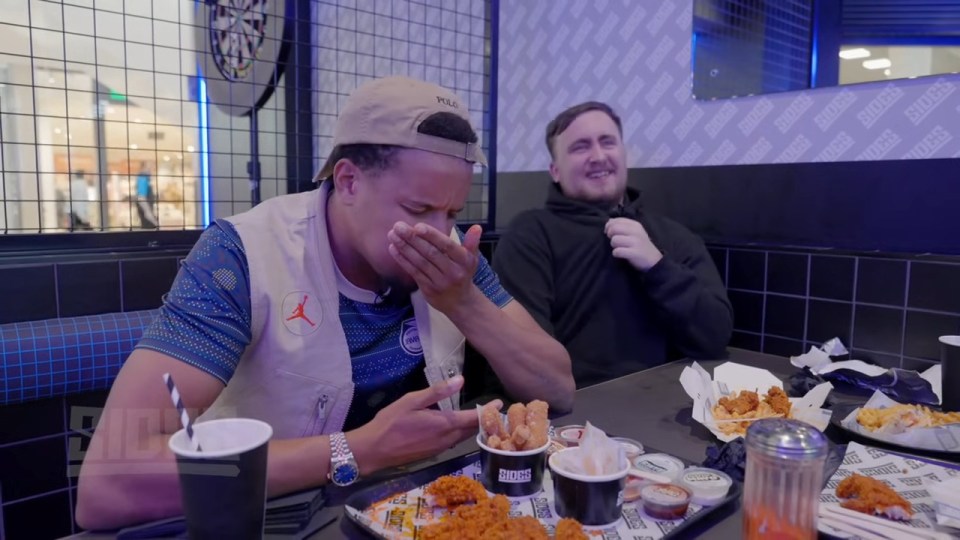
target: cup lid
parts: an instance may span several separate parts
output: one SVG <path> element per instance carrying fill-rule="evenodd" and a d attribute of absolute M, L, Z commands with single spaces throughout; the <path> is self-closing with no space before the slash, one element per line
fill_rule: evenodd
<path fill-rule="evenodd" d="M 775 455 L 790 458 L 810 459 L 825 456 L 828 450 L 827 441 L 823 433 L 809 424 L 797 420 L 781 418 L 772 418 L 755 421 L 748 427 L 745 440 L 748 447 L 752 447 L 770 455 Z"/>

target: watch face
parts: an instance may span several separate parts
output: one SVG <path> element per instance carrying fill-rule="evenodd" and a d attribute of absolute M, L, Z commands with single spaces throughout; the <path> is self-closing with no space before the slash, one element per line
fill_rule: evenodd
<path fill-rule="evenodd" d="M 344 485 L 348 485 L 354 482 L 358 476 L 358 471 L 355 465 L 351 463 L 343 463 L 336 466 L 332 475 L 332 479 L 335 484 L 343 486 Z"/>
<path fill-rule="evenodd" d="M 210 11 L 210 38 L 215 64 L 224 77 L 230 80 L 245 79 L 259 54 L 264 41 L 267 18 L 268 0 L 216 0 Z"/>

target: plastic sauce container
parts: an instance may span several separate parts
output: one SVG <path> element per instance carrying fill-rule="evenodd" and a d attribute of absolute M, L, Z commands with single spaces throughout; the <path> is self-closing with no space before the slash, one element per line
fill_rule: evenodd
<path fill-rule="evenodd" d="M 612 437 L 612 440 L 617 441 L 624 449 L 627 459 L 632 462 L 635 458 L 643 454 L 644 450 L 643 444 L 635 440 L 623 437 Z"/>
<path fill-rule="evenodd" d="M 556 428 L 556 437 L 568 446 L 578 446 L 581 438 L 582 438 L 585 432 L 585 427 L 581 425 L 570 425 Z"/>
<path fill-rule="evenodd" d="M 644 454 L 632 460 L 632 466 L 642 471 L 650 472 L 665 476 L 672 481 L 677 481 L 685 468 L 685 464 L 679 459 L 669 455 L 660 453 L 653 454 Z"/>
<path fill-rule="evenodd" d="M 645 487 L 641 490 L 644 512 L 653 519 L 670 520 L 680 519 L 685 516 L 692 496 L 688 490 L 680 486 L 672 484 L 653 484 Z"/>
<path fill-rule="evenodd" d="M 679 481 L 681 486 L 688 490 L 691 494 L 691 502 L 703 506 L 713 506 L 719 504 L 726 496 L 732 484 L 732 480 L 727 474 L 717 470 L 700 467 L 692 467 L 683 472 Z"/>

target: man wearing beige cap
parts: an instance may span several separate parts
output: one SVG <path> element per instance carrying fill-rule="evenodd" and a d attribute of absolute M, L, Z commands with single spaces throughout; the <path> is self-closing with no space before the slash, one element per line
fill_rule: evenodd
<path fill-rule="evenodd" d="M 103 418 L 134 409 L 172 412 L 161 374 L 170 372 L 187 407 L 203 412 L 198 421 L 225 416 L 258 418 L 272 425 L 274 436 L 269 445 L 268 493 L 273 496 L 329 482 L 344 486 L 372 472 L 436 454 L 478 432 L 476 411 L 458 410 L 466 343 L 482 354 L 510 397 L 519 400 L 544 399 L 556 410 L 571 409 L 574 387 L 569 355 L 504 290 L 478 249 L 481 230 L 477 225 L 462 234 L 453 226 L 470 190 L 474 164 L 487 164 L 465 108 L 455 94 L 439 86 L 403 77 L 389 77 L 365 83 L 350 95 L 337 121 L 332 154 L 317 176 L 318 190 L 273 198 L 242 214 L 215 222 L 203 235 L 183 264 L 158 316 L 123 367 L 111 391 Z M 84 528 L 110 528 L 180 513 L 177 473 L 165 440 L 179 428 L 172 413 L 155 427 L 139 430 L 101 421 L 92 440 L 79 480 L 77 520 Z M 100 458 L 116 439 L 136 448 L 157 448 L 156 454 Z"/>

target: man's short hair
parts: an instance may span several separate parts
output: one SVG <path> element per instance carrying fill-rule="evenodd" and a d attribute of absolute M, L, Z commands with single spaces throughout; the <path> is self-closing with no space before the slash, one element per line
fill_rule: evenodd
<path fill-rule="evenodd" d="M 393 165 L 396 152 L 405 148 L 401 146 L 359 143 L 341 145 L 335 148 L 329 160 L 335 163 L 341 159 L 348 159 L 363 171 L 380 172 L 387 169 Z M 477 143 L 478 138 L 469 122 L 456 114 L 444 112 L 438 112 L 428 117 L 418 126 L 417 132 L 467 144 Z"/>
<path fill-rule="evenodd" d="M 610 106 L 603 102 L 589 101 L 571 107 L 558 114 L 554 119 L 550 121 L 546 128 L 546 144 L 552 160 L 555 156 L 554 143 L 557 137 L 567 129 L 578 117 L 587 112 L 592 111 L 600 111 L 608 115 L 615 123 L 621 136 L 622 136 L 622 125 L 620 117 L 616 114 Z"/>

